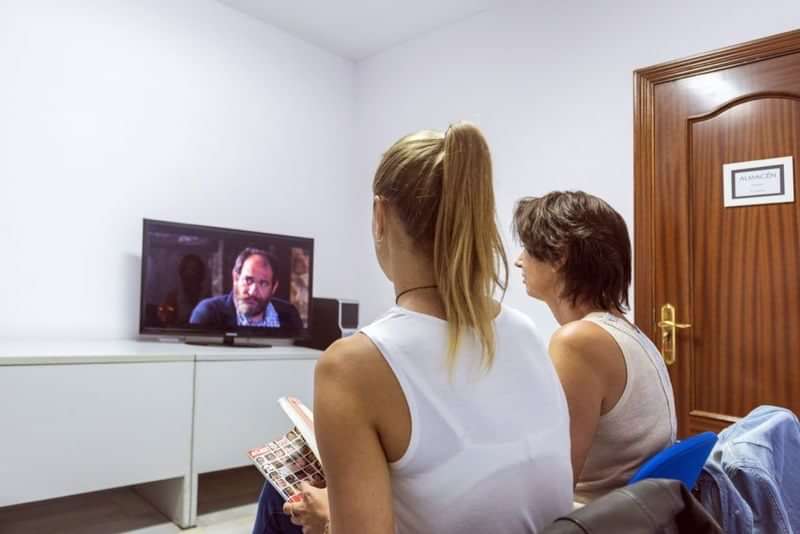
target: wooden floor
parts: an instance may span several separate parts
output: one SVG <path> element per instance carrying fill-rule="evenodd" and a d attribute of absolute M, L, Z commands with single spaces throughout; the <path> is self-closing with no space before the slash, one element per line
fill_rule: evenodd
<path fill-rule="evenodd" d="M 251 534 L 255 516 L 257 499 L 264 480 L 261 474 L 252 466 L 239 469 L 201 475 L 199 482 L 197 528 L 183 530 L 177 527 L 130 488 L 122 488 L 8 507 L 0 508 L 0 534 L 121 534 L 125 533 L 146 534 Z"/>

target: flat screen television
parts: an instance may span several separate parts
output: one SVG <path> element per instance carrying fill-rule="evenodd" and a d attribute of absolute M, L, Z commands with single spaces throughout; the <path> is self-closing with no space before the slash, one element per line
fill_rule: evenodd
<path fill-rule="evenodd" d="M 188 342 L 218 342 L 247 345 L 269 345 L 271 340 L 304 338 L 309 331 L 313 282 L 313 239 L 307 238 L 144 219 L 143 224 L 140 319 L 140 334 L 167 337 L 182 337 Z"/>

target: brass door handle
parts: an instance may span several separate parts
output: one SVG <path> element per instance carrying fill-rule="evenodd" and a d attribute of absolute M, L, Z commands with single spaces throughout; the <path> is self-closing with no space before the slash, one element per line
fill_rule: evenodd
<path fill-rule="evenodd" d="M 690 328 L 692 324 L 683 324 L 675 322 L 675 307 L 668 303 L 661 306 L 661 320 L 656 324 L 662 330 L 661 341 L 661 352 L 666 364 L 670 365 L 674 364 L 677 358 L 676 339 L 676 329 L 681 329 Z"/>

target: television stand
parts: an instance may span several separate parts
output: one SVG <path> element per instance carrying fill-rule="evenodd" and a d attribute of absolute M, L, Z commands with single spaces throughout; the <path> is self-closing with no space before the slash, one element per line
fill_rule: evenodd
<path fill-rule="evenodd" d="M 188 345 L 208 346 L 221 345 L 228 347 L 247 348 L 270 348 L 274 345 L 248 342 L 240 339 L 237 341 L 237 334 L 225 334 L 222 339 L 221 342 L 215 339 L 213 340 L 192 340 L 188 339 L 184 341 Z"/>
<path fill-rule="evenodd" d="M 0 410 L 0 427 L 3 431 L 0 452 L 0 508 L 108 489 L 130 486 L 184 529 L 196 525 L 198 493 L 203 494 L 199 474 L 252 465 L 245 451 L 285 432 L 291 424 L 275 400 L 284 395 L 293 395 L 313 406 L 313 373 L 320 351 L 294 346 L 283 346 L 270 338 L 275 347 L 263 350 L 240 350 L 219 345 L 215 347 L 193 347 L 176 343 L 166 344 L 148 340 L 0 340 L 0 400 L 8 404 L 14 399 L 14 410 Z M 23 526 L 5 528 L 7 513 L 0 518 L 0 531 L 31 531 Z M 53 454 L 53 442 L 58 444 L 58 454 Z M 46 426 L 30 423 L 48 420 Z M 136 439 L 119 439 L 134 434 Z"/>

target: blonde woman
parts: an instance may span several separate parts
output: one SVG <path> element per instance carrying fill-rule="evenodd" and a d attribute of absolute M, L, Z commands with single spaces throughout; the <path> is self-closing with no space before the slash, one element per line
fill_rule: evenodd
<path fill-rule="evenodd" d="M 395 305 L 357 335 L 336 342 L 322 355 L 315 372 L 315 428 L 327 479 L 327 491 L 306 487 L 303 502 L 285 504 L 289 519 L 306 533 L 327 532 L 334 534 L 484 534 L 488 532 L 535 533 L 573 506 L 568 412 L 564 394 L 541 340 L 529 318 L 493 299 L 497 291 L 506 288 L 507 260 L 496 225 L 490 154 L 485 139 L 475 126 L 460 122 L 443 133 L 424 131 L 402 138 L 385 152 L 373 181 L 373 236 L 378 263 L 395 290 Z M 266 527 L 256 532 L 281 532 L 270 527 L 270 491 L 266 488 L 258 518 Z"/>

